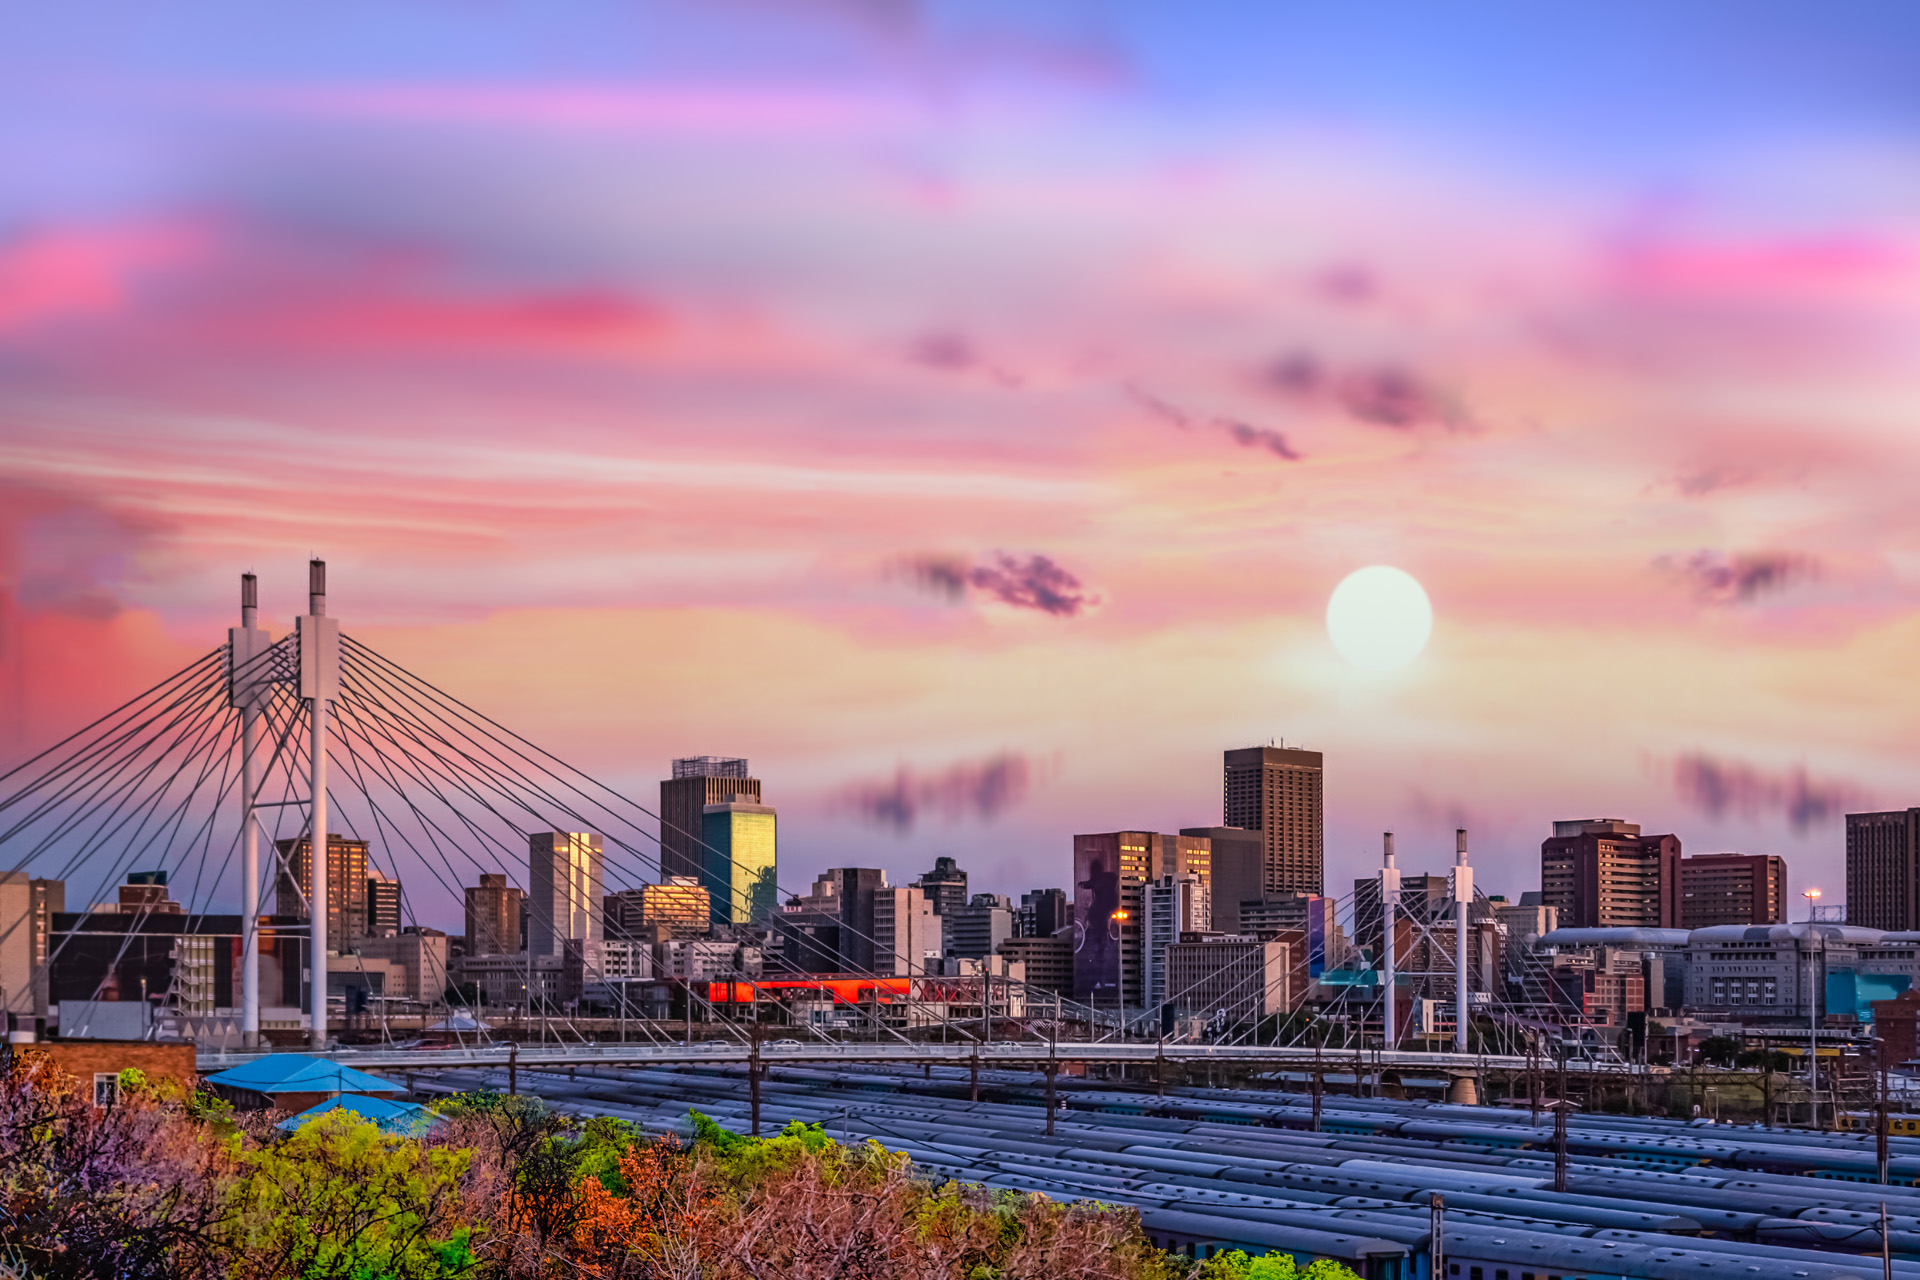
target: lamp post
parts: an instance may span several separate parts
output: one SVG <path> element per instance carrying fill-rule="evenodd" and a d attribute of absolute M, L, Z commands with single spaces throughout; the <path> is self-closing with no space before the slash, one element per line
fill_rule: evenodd
<path fill-rule="evenodd" d="M 1814 1127 L 1818 1128 L 1818 1108 L 1817 1095 L 1818 1073 L 1817 1052 L 1818 1046 L 1819 973 L 1812 949 L 1816 933 L 1815 904 L 1822 894 L 1818 888 L 1809 888 L 1802 893 L 1809 903 L 1808 929 L 1807 933 L 1809 977 L 1808 989 L 1809 1001 L 1809 1028 L 1810 1034 L 1808 1075 L 1810 1115 Z"/>

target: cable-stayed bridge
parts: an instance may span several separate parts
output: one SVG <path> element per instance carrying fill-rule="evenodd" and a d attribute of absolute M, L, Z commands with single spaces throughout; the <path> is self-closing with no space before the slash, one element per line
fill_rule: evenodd
<path fill-rule="evenodd" d="M 115 904 L 108 973 L 173 911 L 198 920 L 234 906 L 237 1048 L 202 1046 L 209 1063 L 264 1045 L 262 1010 L 295 996 L 311 1046 L 324 1049 L 345 1021 L 330 1005 L 328 973 L 356 963 L 341 935 L 348 914 L 331 836 L 365 843 L 370 868 L 402 886 L 435 881 L 454 902 L 477 874 L 501 875 L 526 892 L 529 842 L 538 832 L 596 834 L 608 891 L 660 881 L 662 816 L 344 633 L 327 611 L 325 565 L 311 564 L 307 612 L 278 640 L 260 627 L 254 575 L 242 577 L 241 621 L 222 644 L 96 721 L 0 776 L 0 870 L 113 887 L 132 871 L 168 886 Z M 387 1065 L 535 1061 L 912 1060 L 988 1063 L 1202 1061 L 1357 1063 L 1356 1070 L 1484 1066 L 1512 1070 L 1534 1061 L 1556 1015 L 1468 969 L 1467 924 L 1474 891 L 1461 832 L 1447 910 L 1401 908 L 1390 842 L 1368 921 L 1357 921 L 1354 894 L 1339 900 L 1356 945 L 1366 924 L 1378 941 L 1327 955 L 1312 1011 L 1281 1017 L 1222 1017 L 1211 1038 L 1168 1037 L 1169 1011 L 1189 1004 L 1189 990 L 1171 990 L 1151 1009 L 1100 1007 L 1008 977 L 976 977 L 971 1017 L 954 1017 L 956 980 L 913 957 L 904 973 L 836 975 L 864 993 L 850 1008 L 851 1040 L 813 1025 L 770 1026 L 759 980 L 684 981 L 685 1019 L 700 1011 L 705 1044 L 661 1019 L 620 1017 L 618 1044 L 601 1043 L 607 1020 L 543 1017 L 543 1045 L 491 1045 L 483 1009 L 454 1022 L 452 1048 L 369 1046 L 352 1052 Z M 1398 999 L 1451 1013 L 1452 1054 L 1404 1046 L 1407 1007 Z M 78 928 L 39 940 L 30 987 L 41 1003 Z M 1257 972 L 1207 997 L 1224 1012 L 1272 1005 Z M 146 1000 L 102 977 L 98 989 L 51 1003 Z M 762 921 L 728 927 L 778 953 L 779 935 Z M 579 907 L 606 925 L 598 895 L 583 895 Z M 403 887 L 402 922 L 423 925 Z M 17 1012 L 27 992 L 0 993 L 0 1003 Z M 25 916 L 0 929 L 0 944 L 29 921 Z M 780 1033 L 802 1037 L 799 1044 L 765 1043 Z M 75 913 L 84 926 L 103 904 Z M 709 889 L 730 893 L 724 874 Z M 629 975 L 600 973 L 616 987 Z"/>

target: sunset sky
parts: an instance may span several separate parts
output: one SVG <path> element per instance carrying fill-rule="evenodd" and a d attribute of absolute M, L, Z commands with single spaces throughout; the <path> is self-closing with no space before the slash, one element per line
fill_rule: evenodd
<path fill-rule="evenodd" d="M 649 803 L 672 755 L 746 755 L 781 815 L 784 887 L 831 865 L 879 865 L 903 881 L 953 853 L 985 891 L 1068 885 L 1072 832 L 1217 823 L 1222 749 L 1282 738 L 1326 752 L 1328 883 L 1343 892 L 1394 829 L 1407 870 L 1440 870 L 1463 824 L 1490 893 L 1538 888 L 1538 846 L 1556 817 L 1623 816 L 1699 851 L 1782 852 L 1794 882 L 1843 898 L 1843 812 L 1920 804 L 1920 82 L 1920 11 L 1909 5 L 1613 4 L 1579 17 L 1529 4 L 918 4 L 910 0 L 708 0 L 684 3 L 16 6 L 0 35 L 0 752 L 16 761 L 223 640 L 249 568 L 275 635 L 304 607 L 304 560 L 323 556 L 344 630 Z M 1433 601 L 1433 641 L 1409 668 L 1371 676 L 1333 653 L 1323 612 L 1345 574 L 1381 562 L 1416 575 Z"/>

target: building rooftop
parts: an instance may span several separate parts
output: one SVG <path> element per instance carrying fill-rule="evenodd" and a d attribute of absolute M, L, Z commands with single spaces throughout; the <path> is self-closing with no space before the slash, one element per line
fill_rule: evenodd
<path fill-rule="evenodd" d="M 701 756 L 672 759 L 672 775 L 673 779 L 703 777 L 746 779 L 751 777 L 747 758 Z"/>

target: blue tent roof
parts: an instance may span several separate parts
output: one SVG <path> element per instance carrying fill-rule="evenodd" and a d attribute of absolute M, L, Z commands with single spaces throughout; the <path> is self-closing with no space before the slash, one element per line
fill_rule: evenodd
<path fill-rule="evenodd" d="M 279 1123 L 276 1128 L 291 1132 L 319 1116 L 342 1108 L 366 1118 L 385 1132 L 409 1136 L 418 1136 L 427 1132 L 442 1121 L 425 1107 L 412 1103 L 358 1095 L 342 1095 L 318 1104 Z"/>
<path fill-rule="evenodd" d="M 208 1083 L 249 1090 L 268 1095 L 283 1093 L 341 1093 L 358 1094 L 399 1092 L 398 1087 L 392 1082 L 326 1059 L 296 1054 L 271 1054 L 208 1077 Z"/>

